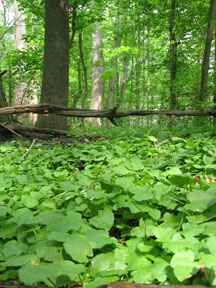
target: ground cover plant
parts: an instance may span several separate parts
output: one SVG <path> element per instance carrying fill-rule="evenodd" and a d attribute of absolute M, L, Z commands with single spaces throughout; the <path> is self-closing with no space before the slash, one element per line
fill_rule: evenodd
<path fill-rule="evenodd" d="M 0 146 L 0 281 L 17 280 L 28 285 L 43 284 L 50 286 L 61 286 L 71 283 L 76 283 L 90 288 L 121 280 L 138 283 L 175 284 L 193 284 L 197 283 L 216 284 L 216 219 L 216 154 L 215 137 L 211 136 L 170 137 L 161 139 L 151 135 L 142 136 L 140 132 L 129 137 L 126 133 L 112 139 L 106 139 L 102 137 L 98 141 L 66 146 L 36 143 L 28 150 L 30 144 L 15 141 Z"/>

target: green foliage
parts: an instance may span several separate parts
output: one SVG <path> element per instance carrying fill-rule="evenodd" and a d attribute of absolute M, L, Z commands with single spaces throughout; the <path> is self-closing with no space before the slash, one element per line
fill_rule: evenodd
<path fill-rule="evenodd" d="M 28 146 L 14 142 L 0 147 L 1 168 L 0 177 L 0 280 L 18 279 L 28 285 L 44 283 L 49 286 L 61 286 L 71 282 L 84 284 L 84 287 L 97 287 L 104 284 L 123 279 L 133 282 L 152 283 L 201 283 L 200 271 L 205 271 L 205 280 L 207 284 L 215 284 L 216 278 L 212 277 L 216 271 L 216 252 L 214 244 L 216 239 L 215 206 L 215 138 L 207 137 L 203 138 L 191 137 L 187 139 L 175 137 L 162 141 L 152 136 L 126 138 L 122 136 L 109 141 L 105 140 L 83 145 L 76 145 L 68 147 L 35 145 L 26 159 L 22 158 Z"/>
<path fill-rule="evenodd" d="M 96 22 L 100 22 L 103 34 L 104 76 L 104 94 L 103 105 L 106 109 L 109 102 L 111 106 L 118 106 L 122 109 L 157 108 L 168 108 L 170 98 L 170 81 L 169 26 L 170 2 L 160 0 L 137 1 L 79 0 L 70 0 L 68 9 L 70 21 L 70 35 L 72 28 L 76 30 L 70 53 L 70 95 L 69 104 L 77 107 L 88 108 L 91 101 L 92 71 L 92 34 Z M 26 28 L 25 37 L 25 49 L 21 51 L 15 46 L 16 17 L 13 12 L 13 0 L 6 0 L 0 15 L 2 22 L 0 26 L 0 44 L 1 70 L 9 70 L 4 77 L 4 88 L 9 102 L 17 104 L 15 99 L 16 87 L 19 83 L 27 83 L 28 88 L 25 94 L 27 104 L 31 99 L 31 95 L 40 95 L 41 87 L 42 63 L 44 40 L 44 1 L 40 0 L 29 1 L 25 0 L 16 0 L 19 10 L 22 14 L 24 20 L 23 24 Z M 205 34 L 208 19 L 209 0 L 190 1 L 186 0 L 177 2 L 176 29 L 176 38 L 178 45 L 177 74 L 176 87 L 180 109 L 194 107 L 194 103 L 199 106 L 197 102 L 198 84 L 200 80 L 200 60 L 203 54 Z M 214 91 L 214 57 L 210 57 L 210 61 L 208 99 L 204 105 L 205 109 L 212 106 Z M 79 39 L 80 32 L 83 39 L 83 47 L 84 67 L 82 62 Z M 85 71 L 87 75 L 88 90 L 86 93 L 84 77 Z M 74 9 L 76 9 L 76 17 L 72 19 Z M 140 121 L 135 121 L 137 126 Z"/>

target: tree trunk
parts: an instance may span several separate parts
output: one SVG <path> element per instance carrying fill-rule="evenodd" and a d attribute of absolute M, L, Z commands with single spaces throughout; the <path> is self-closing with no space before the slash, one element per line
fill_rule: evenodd
<path fill-rule="evenodd" d="M 170 108 L 172 109 L 176 109 L 177 107 L 177 103 L 176 84 L 177 64 L 177 50 L 176 31 L 176 1 L 178 0 L 171 0 L 170 19 L 169 23 L 170 37 Z"/>
<path fill-rule="evenodd" d="M 215 110 L 216 108 L 216 30 L 215 28 L 215 32 L 214 47 L 214 75 L 213 79 L 214 83 L 212 84 L 214 84 L 213 93 L 213 102 Z M 216 122 L 215 120 L 214 122 Z"/>
<path fill-rule="evenodd" d="M 109 87 L 108 98 L 107 105 L 108 109 L 112 109 L 114 105 L 114 100 L 115 86 L 115 82 L 114 78 L 111 78 L 109 81 Z"/>
<path fill-rule="evenodd" d="M 72 49 L 74 44 L 74 40 L 77 28 L 76 25 L 77 27 L 77 5 L 74 5 L 72 8 L 72 15 L 71 28 L 71 32 L 70 45 L 69 43 L 70 49 Z"/>
<path fill-rule="evenodd" d="M 84 95 L 79 95 L 83 97 L 82 100 L 82 107 L 83 109 L 88 98 L 88 76 L 87 67 L 85 61 L 84 51 L 83 42 L 83 32 L 81 31 L 78 36 L 79 36 L 78 42 L 79 46 L 79 53 L 80 61 L 82 68 L 84 84 L 83 86 L 84 90 Z"/>
<path fill-rule="evenodd" d="M 7 102 L 4 90 L 3 81 L 2 79 L 3 75 L 7 72 L 5 71 L 1 72 L 0 73 L 0 108 L 8 106 L 7 103 Z M 0 115 L 0 122 L 11 122 L 12 118 L 10 116 L 6 115 L 2 115 L 1 117 Z"/>
<path fill-rule="evenodd" d="M 215 22 L 216 14 L 216 0 L 210 0 L 210 5 L 209 9 L 208 22 L 207 34 L 206 39 L 205 46 L 202 63 L 201 72 L 201 77 L 200 88 L 199 99 L 200 101 L 204 101 L 205 100 L 207 96 L 208 84 L 208 76 L 209 66 L 210 60 L 211 46 L 213 35 L 214 26 Z"/>
<path fill-rule="evenodd" d="M 102 101 L 104 89 L 104 83 L 102 78 L 103 76 L 104 68 L 103 64 L 102 43 L 102 36 L 99 23 L 96 23 L 96 26 L 94 34 L 93 32 L 92 43 L 92 47 L 93 53 L 92 51 L 93 63 L 93 72 L 92 76 L 93 84 L 92 88 L 91 105 L 91 109 L 97 110 L 101 110 L 102 106 Z M 92 120 L 90 122 L 96 126 L 101 126 L 101 121 L 98 117 L 94 119 L 90 119 Z"/>
<path fill-rule="evenodd" d="M 13 4 L 14 12 L 15 32 L 15 45 L 17 50 L 21 51 L 26 49 L 27 47 L 24 37 L 26 33 L 25 19 L 22 13 L 18 8 L 17 1 L 15 0 Z M 18 81 L 20 82 L 16 83 L 15 92 L 15 104 L 19 105 L 24 104 L 28 104 L 27 101 L 25 101 L 26 90 L 28 89 L 28 84 L 22 81 Z"/>
<path fill-rule="evenodd" d="M 117 103 L 119 103 L 120 85 L 120 80 L 119 73 L 118 68 L 119 70 L 119 65 L 118 56 L 115 56 L 111 61 L 112 72 L 112 76 L 109 81 L 109 90 L 107 104 L 109 109 L 113 108 L 116 104 Z M 119 11 L 117 15 L 117 20 L 113 22 L 113 24 L 116 29 L 115 33 L 114 34 L 114 49 L 119 48 L 121 45 L 121 41 L 119 29 L 120 28 L 119 13 Z"/>
<path fill-rule="evenodd" d="M 45 40 L 44 63 L 42 83 L 42 90 L 41 103 L 47 103 L 64 106 L 67 106 L 68 100 L 69 56 L 69 28 L 68 5 L 68 0 L 45 0 Z M 60 117 L 53 115 L 49 115 L 47 116 L 40 116 L 38 123 L 39 127 L 44 128 L 48 128 L 60 130 L 67 130 L 67 121 L 65 117 Z"/>
<path fill-rule="evenodd" d="M 120 106 L 124 105 L 125 95 L 127 83 L 129 76 L 129 61 L 127 55 L 123 60 L 123 64 L 122 62 L 123 68 L 123 73 L 120 78 L 120 98 L 119 100 Z"/>

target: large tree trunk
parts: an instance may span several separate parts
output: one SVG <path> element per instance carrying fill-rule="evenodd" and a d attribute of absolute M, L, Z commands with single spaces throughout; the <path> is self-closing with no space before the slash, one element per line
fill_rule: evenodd
<path fill-rule="evenodd" d="M 201 72 L 201 77 L 200 88 L 199 99 L 200 101 L 204 101 L 205 100 L 207 96 L 208 84 L 208 73 L 210 60 L 211 46 L 212 41 L 213 37 L 213 33 L 216 16 L 216 0 L 210 0 L 210 5 L 209 9 L 208 22 L 207 34 L 206 39 L 205 46 L 202 63 Z"/>
<path fill-rule="evenodd" d="M 93 34 L 92 41 L 92 46 L 93 54 L 92 53 L 93 60 L 93 72 L 92 77 L 93 83 L 92 90 L 91 105 L 91 109 L 97 110 L 101 110 L 102 106 L 102 101 L 104 90 L 103 74 L 104 70 L 103 64 L 102 43 L 102 36 L 99 23 L 96 23 L 95 30 Z M 94 118 L 96 119 L 91 119 L 92 124 L 96 126 L 101 126 L 101 120 L 98 118 Z"/>
<path fill-rule="evenodd" d="M 177 103 L 176 84 L 177 64 L 177 50 L 176 31 L 176 0 L 171 0 L 170 19 L 169 23 L 170 37 L 170 108 L 172 109 L 176 109 L 177 107 Z"/>
<path fill-rule="evenodd" d="M 68 93 L 69 61 L 69 28 L 68 5 L 68 0 L 45 0 L 45 40 L 44 63 L 42 85 L 42 90 L 41 103 L 49 103 L 63 106 L 67 106 L 68 102 Z M 63 130 L 67 130 L 67 121 L 65 117 L 60 117 L 53 115 L 46 116 L 40 116 L 38 123 L 39 127 Z"/>

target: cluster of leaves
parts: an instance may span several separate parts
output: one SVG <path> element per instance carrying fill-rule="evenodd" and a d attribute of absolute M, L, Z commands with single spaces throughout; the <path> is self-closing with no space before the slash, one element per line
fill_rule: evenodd
<path fill-rule="evenodd" d="M 29 152 L 27 147 L 14 142 L 0 147 L 0 280 L 4 281 L 16 279 L 29 285 L 44 283 L 49 286 L 61 286 L 71 282 L 80 283 L 87 287 L 97 287 L 104 284 L 120 280 L 143 283 L 192 283 L 206 281 L 210 284 L 216 284 L 216 251 L 215 247 L 216 235 L 215 209 L 216 201 L 216 184 L 214 180 L 216 173 L 216 150 L 214 138 L 194 138 L 184 139 L 175 137 L 161 142 L 154 137 L 147 136 L 142 138 L 120 138 L 109 141 L 100 141 L 85 145 L 76 145 L 68 147 L 34 145 Z"/>

